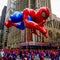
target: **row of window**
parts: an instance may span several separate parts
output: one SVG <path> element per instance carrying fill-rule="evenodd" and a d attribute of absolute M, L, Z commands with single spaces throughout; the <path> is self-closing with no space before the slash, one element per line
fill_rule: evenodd
<path fill-rule="evenodd" d="M 53 24 L 54 28 L 60 29 L 60 22 L 56 20 L 53 20 Z"/>

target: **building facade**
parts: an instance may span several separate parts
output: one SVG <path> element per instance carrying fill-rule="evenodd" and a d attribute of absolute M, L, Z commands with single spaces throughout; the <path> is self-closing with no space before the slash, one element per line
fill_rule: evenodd
<path fill-rule="evenodd" d="M 27 29 L 26 27 L 26 29 L 22 31 L 14 27 L 12 27 L 8 29 L 5 27 L 5 30 L 4 41 L 7 41 L 7 46 L 12 48 L 19 47 L 20 47 L 21 43 L 30 43 L 35 44 L 37 42 L 47 42 L 51 43 L 55 41 L 56 33 L 55 35 L 56 32 L 54 27 L 55 25 L 55 20 L 57 21 L 57 20 L 56 18 L 54 21 L 55 16 L 54 19 L 52 14 L 53 13 L 51 13 L 49 18 L 48 18 L 46 23 L 45 26 L 48 30 L 48 32 L 49 38 L 46 39 L 40 32 L 40 36 L 39 37 L 31 33 L 31 29 Z M 10 14 L 14 13 L 16 11 L 23 11 L 24 8 L 31 8 L 36 10 L 43 6 L 45 6 L 49 8 L 51 12 L 51 6 L 50 3 L 51 5 L 50 0 L 8 0 L 7 11 L 6 15 L 6 19 L 4 20 L 8 20 L 10 15 Z M 59 31 L 59 30 L 60 29 L 56 30 Z M 8 30 L 8 32 L 5 31 Z M 53 18 L 53 19 L 52 20 L 52 18 Z M 60 25 L 60 24 L 59 23 L 59 25 Z M 56 29 L 57 29 L 57 28 L 56 27 Z M 55 31 L 55 32 L 54 33 L 54 31 Z M 6 38 L 7 37 L 9 38 Z M 56 37 L 56 39 L 57 39 L 57 38 Z"/>
<path fill-rule="evenodd" d="M 53 28 L 55 41 L 53 42 L 57 43 L 60 43 L 60 17 L 59 19 L 56 15 L 52 14 L 53 20 Z"/>

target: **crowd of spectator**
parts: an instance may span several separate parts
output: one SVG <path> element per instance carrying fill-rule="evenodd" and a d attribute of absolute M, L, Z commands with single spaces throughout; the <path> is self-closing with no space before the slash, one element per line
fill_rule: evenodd
<path fill-rule="evenodd" d="M 44 57 L 49 58 L 51 58 L 51 60 L 59 60 L 60 52 L 60 50 L 43 50 L 37 49 L 39 50 L 35 49 L 20 49 L 14 48 L 16 49 L 0 49 L 0 60 L 34 60 L 36 57 L 36 60 L 38 56 L 39 60 L 44 60 Z"/>

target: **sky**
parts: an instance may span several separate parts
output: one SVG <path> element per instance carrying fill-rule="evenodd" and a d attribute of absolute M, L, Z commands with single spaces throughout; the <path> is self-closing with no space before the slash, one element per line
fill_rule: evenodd
<path fill-rule="evenodd" d="M 51 5 L 52 13 L 53 13 L 58 17 L 60 18 L 60 0 L 51 0 Z"/>
<path fill-rule="evenodd" d="M 53 14 L 54 14 L 58 17 L 60 17 L 60 0 L 51 0 L 51 9 Z M 4 6 L 7 5 L 7 0 L 0 0 L 0 15 L 1 17 L 1 12 Z"/>
<path fill-rule="evenodd" d="M 1 13 L 4 6 L 7 6 L 7 0 L 0 0 L 0 15 L 1 17 Z"/>

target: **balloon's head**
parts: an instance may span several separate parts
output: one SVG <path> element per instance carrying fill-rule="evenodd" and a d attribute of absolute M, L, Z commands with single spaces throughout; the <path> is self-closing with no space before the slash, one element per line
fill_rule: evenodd
<path fill-rule="evenodd" d="M 41 19 L 45 19 L 45 20 L 49 17 L 50 13 L 50 12 L 49 8 L 45 7 L 41 7 L 37 12 L 37 14 Z"/>

